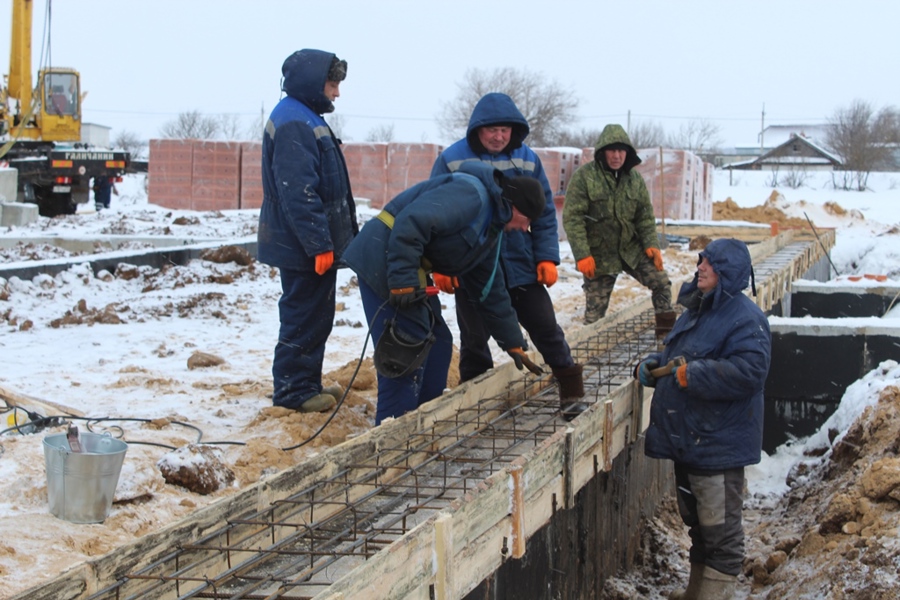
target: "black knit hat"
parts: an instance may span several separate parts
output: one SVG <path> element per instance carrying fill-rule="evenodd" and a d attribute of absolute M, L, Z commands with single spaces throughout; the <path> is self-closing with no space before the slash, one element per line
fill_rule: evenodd
<path fill-rule="evenodd" d="M 337 83 L 341 82 L 346 78 L 347 70 L 347 64 L 346 60 L 341 60 L 334 56 L 331 63 L 327 77 L 328 81 L 337 82 Z"/>
<path fill-rule="evenodd" d="M 546 199 L 540 182 L 531 177 L 521 176 L 503 178 L 502 184 L 503 196 L 524 215 L 532 221 L 536 220 L 542 215 L 546 205 Z"/>

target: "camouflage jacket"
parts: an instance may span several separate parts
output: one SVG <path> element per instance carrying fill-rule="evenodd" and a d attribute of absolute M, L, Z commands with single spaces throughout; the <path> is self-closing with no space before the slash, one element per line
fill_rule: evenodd
<path fill-rule="evenodd" d="M 641 162 L 624 129 L 618 125 L 607 125 L 595 146 L 595 160 L 582 165 L 573 175 L 567 187 L 563 212 L 563 225 L 576 262 L 590 255 L 595 258 L 597 274 L 618 274 L 626 265 L 633 269 L 637 267 L 647 247 L 659 247 L 653 210 L 646 185 L 640 173 L 632 168 Z M 629 148 L 625 165 L 618 171 L 618 177 L 605 166 L 603 148 L 614 143 L 625 143 Z"/>

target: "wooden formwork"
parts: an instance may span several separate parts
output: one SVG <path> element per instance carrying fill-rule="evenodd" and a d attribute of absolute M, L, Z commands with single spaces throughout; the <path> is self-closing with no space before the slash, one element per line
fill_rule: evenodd
<path fill-rule="evenodd" d="M 571 423 L 559 422 L 558 430 L 504 468 L 497 470 L 463 495 L 315 595 L 315 600 L 361 598 L 461 599 L 509 559 L 523 557 L 528 539 L 547 524 L 557 510 L 574 507 L 577 492 L 612 465 L 614 459 L 646 430 L 650 395 L 634 381 L 621 385 Z M 531 393 L 549 384 L 545 381 L 526 383 L 510 363 L 462 385 L 413 412 L 330 449 L 241 492 L 195 512 L 191 517 L 63 573 L 46 585 L 15 596 L 16 600 L 82 600 L 169 554 L 175 548 L 216 533 L 225 520 L 238 521 L 245 515 L 278 509 L 279 502 L 370 457 L 379 451 L 481 402 L 505 394 Z M 784 266 L 756 282 L 763 309 L 790 288 L 790 281 L 821 259 L 834 242 L 833 231 L 823 242 L 801 244 Z M 649 298 L 568 336 L 572 348 L 604 328 L 613 327 L 651 308 Z M 793 232 L 785 232 L 750 246 L 754 265 L 795 243 Z M 204 566 L 207 577 L 228 566 L 212 556 Z M 258 535 L 249 523 L 241 535 Z M 177 597 L 174 593 L 154 596 L 160 598 Z"/>

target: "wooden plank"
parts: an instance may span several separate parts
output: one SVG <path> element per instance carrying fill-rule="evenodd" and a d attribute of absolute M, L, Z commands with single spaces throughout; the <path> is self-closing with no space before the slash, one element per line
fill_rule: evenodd
<path fill-rule="evenodd" d="M 441 513 L 434 522 L 435 534 L 435 561 L 436 565 L 435 584 L 435 600 L 454 600 L 453 590 L 454 586 L 454 553 L 452 516 L 447 513 Z"/>
<path fill-rule="evenodd" d="M 85 413 L 77 409 L 55 402 L 39 398 L 16 391 L 4 386 L 0 386 L 0 399 L 4 400 L 8 405 L 39 414 L 44 417 L 53 416 L 58 416 L 60 412 L 66 415 L 80 417 L 86 417 Z"/>

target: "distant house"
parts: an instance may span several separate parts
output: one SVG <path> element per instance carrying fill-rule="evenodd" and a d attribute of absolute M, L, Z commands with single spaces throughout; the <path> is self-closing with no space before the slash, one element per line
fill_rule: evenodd
<path fill-rule="evenodd" d="M 723 165 L 726 169 L 747 170 L 831 170 L 840 168 L 842 164 L 840 159 L 811 138 L 796 133 L 775 147 L 752 159 Z"/>

